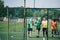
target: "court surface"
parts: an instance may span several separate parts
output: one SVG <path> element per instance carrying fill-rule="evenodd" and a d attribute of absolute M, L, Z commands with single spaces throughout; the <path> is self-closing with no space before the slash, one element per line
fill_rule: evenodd
<path fill-rule="evenodd" d="M 6 22 L 0 22 L 0 40 L 8 40 L 9 39 L 9 40 L 23 40 L 24 39 L 24 30 L 23 29 L 25 28 L 23 27 L 23 23 L 16 23 L 15 22 L 13 23 L 11 22 L 9 23 L 10 25 L 9 25 L 9 34 L 8 34 L 8 30 L 7 29 L 8 29 L 7 24 Z M 33 29 L 33 32 L 32 32 L 32 37 L 30 38 L 28 37 L 28 35 L 27 35 L 27 40 L 42 40 L 43 39 L 43 34 L 42 31 L 40 31 L 40 35 L 39 35 L 40 36 L 39 38 L 36 38 L 36 32 L 35 32 L 35 28 Z M 52 36 L 50 27 L 49 27 L 49 31 L 48 31 L 48 38 L 49 40 L 60 40 L 60 35 L 56 35 L 56 37 L 51 37 Z M 60 30 L 60 27 L 58 28 Z M 49 26 L 51 26 L 49 25 Z M 59 23 L 60 24 L 60 23 Z"/>

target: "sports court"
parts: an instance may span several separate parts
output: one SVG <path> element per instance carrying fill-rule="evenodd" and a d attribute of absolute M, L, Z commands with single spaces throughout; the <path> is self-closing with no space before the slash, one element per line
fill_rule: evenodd
<path fill-rule="evenodd" d="M 40 31 L 40 35 L 39 36 L 40 36 L 39 38 L 36 38 L 36 29 L 35 26 L 33 26 L 33 31 L 32 31 L 32 35 L 31 38 L 30 37 L 29 38 L 27 33 L 27 21 L 25 21 L 26 23 L 24 28 L 24 21 L 23 22 L 15 21 L 18 20 L 18 17 L 11 19 L 9 18 L 9 21 L 0 21 L 0 40 L 43 40 L 43 31 L 42 30 Z M 60 40 L 60 35 L 58 34 L 58 35 L 56 35 L 56 37 L 52 37 L 52 34 L 51 34 L 51 23 L 48 21 L 48 40 Z M 39 10 L 41 11 L 42 10 L 43 11 L 44 9 L 43 10 L 39 8 L 39 9 L 36 8 L 36 9 L 33 8 L 33 9 L 29 9 L 28 7 L 26 10 L 30 10 L 31 11 L 32 10 L 34 12 L 38 10 L 38 13 L 39 13 Z M 57 25 L 58 26 L 58 31 L 60 31 L 60 27 L 59 27 L 60 26 L 60 22 L 57 20 L 58 25 Z M 34 17 L 38 16 L 39 17 L 39 15 L 32 15 L 31 17 L 34 19 Z M 27 19 L 30 18 L 30 17 L 26 18 Z M 47 37 L 45 37 L 46 39 L 47 40 Z M 57 10 L 57 9 L 54 9 L 54 10 Z M 48 15 L 46 17 L 49 17 Z M 41 15 L 42 17 L 43 15 Z M 55 15 L 53 17 L 56 18 L 54 17 Z M 48 14 L 48 13 L 46 12 Z M 24 30 L 24 29 L 26 29 Z M 30 13 L 31 13 L 31 12 Z M 36 13 L 35 13 L 36 14 Z M 28 15 L 27 15 L 28 16 Z M 51 17 L 51 16 L 50 17 Z M 57 18 L 57 17 L 56 17 Z"/>
<path fill-rule="evenodd" d="M 41 26 L 40 32 L 39 32 L 39 38 L 36 37 L 36 34 L 37 32 L 36 32 L 36 26 L 34 25 L 35 21 L 37 18 L 41 18 L 41 22 L 43 20 L 43 18 L 46 18 L 47 21 L 47 32 L 48 34 L 47 34 L 48 36 L 46 37 L 46 34 L 44 38 L 45 38 L 44 40 L 60 40 L 60 8 L 57 8 L 55 6 L 54 7 L 46 7 L 46 5 L 43 5 L 43 6 L 39 7 L 39 5 L 41 5 L 41 4 L 39 4 L 39 2 L 35 0 L 32 1 L 32 0 L 24 0 L 19 2 L 19 3 L 21 2 L 22 5 L 20 5 L 21 7 L 9 7 L 9 5 L 6 5 L 6 7 L 4 7 L 4 12 L 3 12 L 4 14 L 0 14 L 0 40 L 43 40 L 43 29 L 42 29 L 42 26 Z M 51 19 L 55 20 L 57 22 L 57 31 L 56 31 L 56 34 L 55 37 L 52 37 L 52 24 L 51 24 Z M 28 23 L 28 19 L 32 18 L 33 21 L 33 26 L 32 27 L 33 30 L 32 30 L 32 34 L 31 37 L 28 36 L 28 26 L 27 26 L 28 24 L 27 24 Z M 12 4 L 9 4 L 13 6 Z M 30 7 L 27 6 L 30 5 Z M 12 1 L 14 3 L 14 1 Z M 44 1 L 43 1 L 44 4 Z M 30 4 L 31 3 L 31 5 Z M 7 2 L 8 2 L 8 1 Z M 30 1 L 30 2 L 29 2 Z M 47 1 L 48 2 L 48 1 Z M 55 2 L 55 1 L 54 1 Z M 11 2 L 10 2 L 11 3 Z M 45 2 L 46 3 L 46 2 Z M 8 4 L 8 3 L 7 3 Z M 37 4 L 36 4 L 37 3 Z M 37 5 L 38 4 L 38 5 Z M 32 5 L 33 5 L 33 6 Z M 32 6 L 32 7 L 31 6 Z"/>

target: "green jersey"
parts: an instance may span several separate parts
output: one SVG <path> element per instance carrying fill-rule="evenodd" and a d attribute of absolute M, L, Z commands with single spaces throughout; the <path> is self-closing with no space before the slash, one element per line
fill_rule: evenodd
<path fill-rule="evenodd" d="M 28 22 L 28 28 L 32 28 L 32 25 L 33 23 L 30 19 Z"/>
<path fill-rule="evenodd" d="M 41 26 L 41 21 L 38 20 L 34 23 L 36 24 L 36 28 L 40 28 Z"/>

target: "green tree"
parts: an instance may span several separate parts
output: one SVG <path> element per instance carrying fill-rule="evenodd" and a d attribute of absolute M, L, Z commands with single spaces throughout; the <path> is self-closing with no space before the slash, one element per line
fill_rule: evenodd
<path fill-rule="evenodd" d="M 40 14 L 42 18 L 46 16 L 45 10 L 43 9 L 41 9 Z"/>
<path fill-rule="evenodd" d="M 0 0 L 0 17 L 4 17 L 4 2 Z"/>
<path fill-rule="evenodd" d="M 9 10 L 9 17 L 11 18 L 15 18 L 16 16 L 15 10 L 16 9 L 12 8 L 7 9 Z"/>
<path fill-rule="evenodd" d="M 36 17 L 40 17 L 41 15 L 39 10 L 38 10 L 34 12 L 33 16 Z"/>
<path fill-rule="evenodd" d="M 23 18 L 24 16 L 24 7 L 22 5 L 19 10 L 18 16 L 19 18 Z"/>
<path fill-rule="evenodd" d="M 27 17 L 32 17 L 33 15 L 32 9 L 27 9 L 26 11 Z"/>
<path fill-rule="evenodd" d="M 50 8 L 49 12 L 49 16 L 47 17 L 55 19 L 53 18 L 59 18 L 60 16 L 60 10 L 54 9 L 51 10 Z"/>
<path fill-rule="evenodd" d="M 60 18 L 60 10 L 54 10 L 54 17 L 56 18 Z"/>

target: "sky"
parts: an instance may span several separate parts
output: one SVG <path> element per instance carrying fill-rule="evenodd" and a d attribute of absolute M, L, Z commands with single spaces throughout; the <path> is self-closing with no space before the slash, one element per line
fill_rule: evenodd
<path fill-rule="evenodd" d="M 60 8 L 60 0 L 35 0 L 35 8 Z M 24 0 L 3 0 L 4 2 L 4 6 L 15 7 L 19 7 L 24 6 Z M 34 0 L 26 0 L 26 7 L 34 8 Z"/>

